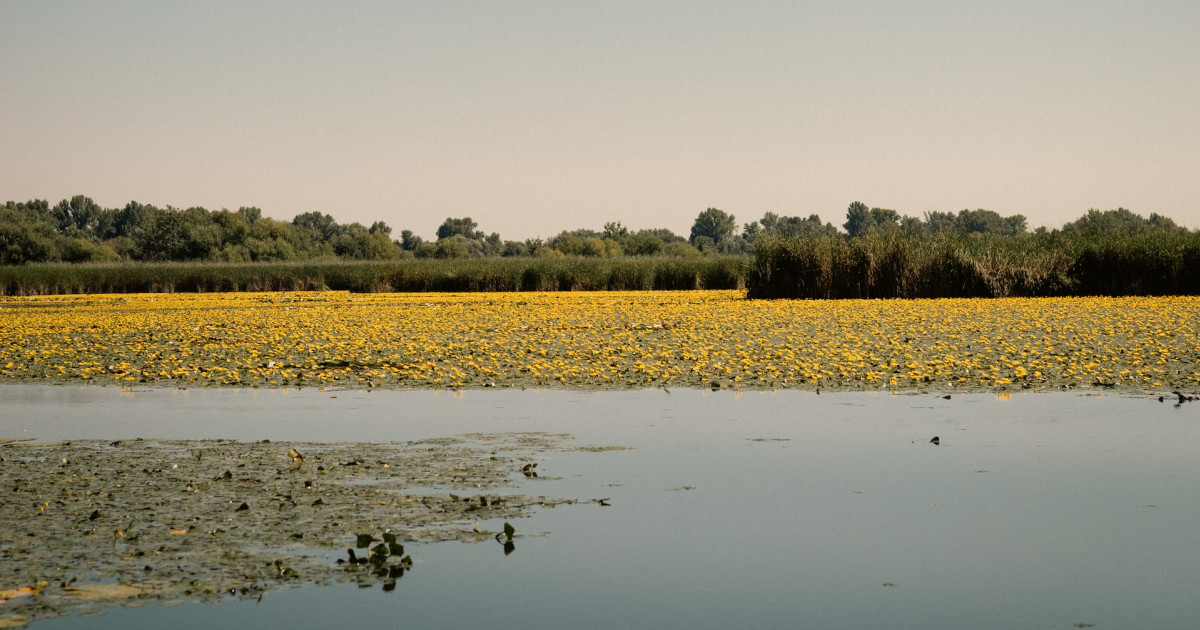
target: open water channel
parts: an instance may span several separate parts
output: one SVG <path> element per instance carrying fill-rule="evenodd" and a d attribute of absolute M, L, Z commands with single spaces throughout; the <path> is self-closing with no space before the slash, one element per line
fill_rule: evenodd
<path fill-rule="evenodd" d="M 261 600 L 105 609 L 103 616 L 69 616 L 36 621 L 32 628 L 391 627 L 434 628 L 1196 628 L 1200 619 L 1200 401 L 1178 405 L 1147 396 L 1090 393 L 956 394 L 948 400 L 933 394 L 659 391 L 610 392 L 486 390 L 479 391 L 155 390 L 123 392 L 111 387 L 0 386 L 0 436 L 59 440 L 151 438 L 353 442 L 405 441 L 467 433 L 533 431 L 572 434 L 579 444 L 631 445 L 624 452 L 547 452 L 538 470 L 561 479 L 539 485 L 535 493 L 604 502 L 543 509 L 516 523 L 524 533 L 509 556 L 495 542 L 422 544 L 408 549 L 416 563 L 391 592 L 347 586 L 286 588 L 267 592 Z"/>

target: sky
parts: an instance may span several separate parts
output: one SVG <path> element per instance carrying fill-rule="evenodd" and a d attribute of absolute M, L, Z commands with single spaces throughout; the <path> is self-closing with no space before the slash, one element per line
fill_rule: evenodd
<path fill-rule="evenodd" d="M 911 216 L 978 208 L 1026 216 L 1030 227 L 1057 227 L 1095 208 L 1162 214 L 1189 228 L 1200 228 L 1200 1 L 922 1 L 487 1 L 228 2 L 3 0 L 0 4 L 0 202 L 88 196 L 107 208 L 134 200 L 163 207 L 258 208 L 280 221 L 311 210 L 330 214 L 340 223 L 381 221 L 431 238 L 444 218 L 470 216 L 482 230 L 519 240 L 618 221 L 632 229 L 665 227 L 686 236 L 698 213 L 717 207 L 746 224 L 770 212 L 842 224 L 854 200 Z"/>

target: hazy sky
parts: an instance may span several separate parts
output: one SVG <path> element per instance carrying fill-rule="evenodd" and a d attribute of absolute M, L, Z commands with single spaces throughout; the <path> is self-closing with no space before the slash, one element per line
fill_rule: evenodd
<path fill-rule="evenodd" d="M 471 216 L 487 231 L 517 240 L 619 220 L 630 228 L 667 227 L 686 236 L 697 213 L 717 206 L 747 223 L 766 213 L 820 217 L 840 226 L 850 201 L 891 208 L 908 215 L 976 208 L 1028 216 L 1030 225 L 1056 227 L 1094 208 L 1164 214 L 1189 227 L 1200 228 L 1200 1 L 1188 0 L 709 2 L 705 1 L 285 2 L 128 2 L 4 0 L 0 4 L 0 201 L 87 195 L 109 208 L 134 200 L 159 206 L 260 207 L 266 216 L 287 220 L 304 211 L 330 212 L 340 223 L 380 221 L 430 237 L 446 216 Z"/>

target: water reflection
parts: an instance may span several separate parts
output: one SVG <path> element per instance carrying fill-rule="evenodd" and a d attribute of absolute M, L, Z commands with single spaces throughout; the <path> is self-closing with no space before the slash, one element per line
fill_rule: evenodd
<path fill-rule="evenodd" d="M 600 503 L 543 511 L 521 521 L 521 552 L 502 556 L 487 545 L 440 544 L 422 547 L 415 569 L 384 599 L 377 589 L 313 588 L 268 593 L 261 602 L 112 611 L 105 616 L 51 620 L 34 627 L 210 627 L 221 624 L 308 627 L 338 625 L 350 609 L 357 623 L 405 624 L 412 627 L 629 628 L 805 627 L 822 628 L 1024 628 L 1029 627 L 1192 628 L 1200 615 L 1195 591 L 1200 555 L 1193 531 L 1200 518 L 1199 421 L 1194 406 L 1146 396 L 1055 394 L 890 396 L 886 394 L 718 393 L 674 390 L 594 393 L 557 391 L 393 392 L 147 391 L 124 396 L 100 389 L 0 387 L 0 436 L 36 435 L 39 439 L 155 437 L 318 440 L 408 440 L 469 432 L 544 431 L 572 433 L 580 444 L 627 444 L 637 448 L 589 458 L 587 452 L 555 453 L 538 467 L 560 496 L 605 499 Z M 500 532 L 503 523 L 482 521 L 479 527 Z"/>

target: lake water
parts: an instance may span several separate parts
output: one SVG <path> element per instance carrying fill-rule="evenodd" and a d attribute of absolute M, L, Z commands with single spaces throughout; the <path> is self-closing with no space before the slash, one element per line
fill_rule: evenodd
<path fill-rule="evenodd" d="M 416 565 L 391 592 L 350 587 L 297 588 L 268 592 L 261 601 L 109 610 L 106 615 L 37 621 L 33 628 L 386 627 L 443 628 L 1073 628 L 1195 628 L 1200 622 L 1200 541 L 1200 402 L 1177 406 L 1148 397 L 1070 393 L 953 396 L 794 392 L 752 393 L 653 390 L 618 392 L 484 390 L 463 392 L 206 390 L 125 392 L 101 387 L 0 386 L 0 437 L 36 437 L 42 440 L 151 437 L 343 441 L 411 440 L 473 432 L 543 431 L 571 433 L 580 444 L 628 445 L 631 451 L 547 453 L 538 469 L 562 480 L 540 483 L 536 493 L 581 500 L 608 498 L 610 506 L 573 505 L 544 510 L 516 523 L 525 534 L 508 557 L 497 544 L 441 543 L 410 548 Z"/>

